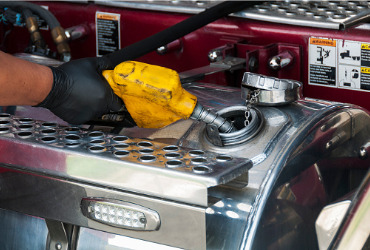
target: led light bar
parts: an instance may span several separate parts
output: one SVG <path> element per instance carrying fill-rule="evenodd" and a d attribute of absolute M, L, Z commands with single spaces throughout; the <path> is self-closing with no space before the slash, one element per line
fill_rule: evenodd
<path fill-rule="evenodd" d="M 151 231 L 158 230 L 160 226 L 160 219 L 159 214 L 155 211 L 150 209 L 133 203 L 116 200 L 112 199 L 90 198 L 83 198 L 81 204 L 82 213 L 87 217 L 91 219 L 99 222 L 105 224 L 126 229 L 136 230 Z"/>

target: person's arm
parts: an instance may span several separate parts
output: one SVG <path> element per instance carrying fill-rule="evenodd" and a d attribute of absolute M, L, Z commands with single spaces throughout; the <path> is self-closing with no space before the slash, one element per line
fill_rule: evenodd
<path fill-rule="evenodd" d="M 20 59 L 0 51 L 0 106 L 17 105 L 37 105 L 43 101 L 52 89 L 53 81 L 53 75 L 50 68 Z"/>
<path fill-rule="evenodd" d="M 0 51 L 0 105 L 30 105 L 47 108 L 62 119 L 71 124 L 81 124 L 90 120 L 95 119 L 110 111 L 119 111 L 123 106 L 123 102 L 119 97 L 115 95 L 107 82 L 102 75 L 103 70 L 109 69 L 109 63 L 106 58 L 86 58 L 68 62 L 58 67 L 46 67 L 19 59 Z"/>

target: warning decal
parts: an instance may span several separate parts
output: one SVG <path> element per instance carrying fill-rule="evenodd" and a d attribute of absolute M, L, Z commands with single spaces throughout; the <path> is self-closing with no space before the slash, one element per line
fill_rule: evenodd
<path fill-rule="evenodd" d="M 310 44 L 315 45 L 327 46 L 331 46 L 335 47 L 336 45 L 336 40 L 323 39 L 315 38 L 310 38 Z"/>
<path fill-rule="evenodd" d="M 310 82 L 313 82 L 319 84 L 331 85 L 335 85 L 335 67 L 322 66 L 318 65 L 310 65 Z"/>
<path fill-rule="evenodd" d="M 370 50 L 370 44 L 362 44 L 361 47 L 361 49 Z"/>
<path fill-rule="evenodd" d="M 97 56 L 101 56 L 118 50 L 120 49 L 120 14 L 107 13 L 103 12 L 96 12 L 96 40 Z"/>
<path fill-rule="evenodd" d="M 370 66 L 370 44 L 361 44 L 361 66 Z"/>
<path fill-rule="evenodd" d="M 365 67 L 361 67 L 361 84 L 360 88 L 364 90 L 370 90 L 370 68 Z"/>
<path fill-rule="evenodd" d="M 370 43 L 363 43 L 363 42 L 311 37 L 309 41 L 309 84 L 315 85 L 328 86 L 340 88 L 347 88 L 355 90 L 370 90 Z"/>
<path fill-rule="evenodd" d="M 309 48 L 309 63 L 310 61 L 309 70 L 309 81 L 311 84 L 315 84 L 335 86 L 336 84 L 336 40 L 325 39 L 311 38 Z"/>

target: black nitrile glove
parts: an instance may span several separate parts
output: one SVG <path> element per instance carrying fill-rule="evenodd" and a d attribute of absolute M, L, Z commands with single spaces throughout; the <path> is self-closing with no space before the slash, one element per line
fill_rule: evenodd
<path fill-rule="evenodd" d="M 67 122 L 73 124 L 81 124 L 93 119 L 95 119 L 110 111 L 119 111 L 124 105 L 122 100 L 114 94 L 111 88 L 102 75 L 102 71 L 110 68 L 105 58 L 85 58 L 66 63 L 58 67 L 51 67 L 53 74 L 53 86 L 48 96 L 41 103 L 36 106 L 40 107 L 44 107 L 50 110 L 56 115 Z"/>

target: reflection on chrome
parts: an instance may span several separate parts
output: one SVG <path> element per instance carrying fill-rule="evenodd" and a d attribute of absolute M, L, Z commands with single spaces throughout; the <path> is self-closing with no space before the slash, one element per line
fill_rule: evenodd
<path fill-rule="evenodd" d="M 216 203 L 215 202 L 214 206 L 220 208 L 224 207 L 225 206 L 224 202 L 220 201 Z"/>
<path fill-rule="evenodd" d="M 239 217 L 239 216 L 236 212 L 230 211 L 226 211 L 226 215 L 231 218 L 236 219 L 240 218 Z"/>
<path fill-rule="evenodd" d="M 245 212 L 250 212 L 250 211 L 252 208 L 252 206 L 248 204 L 242 203 L 238 203 L 237 206 L 238 209 Z"/>
<path fill-rule="evenodd" d="M 211 208 L 207 208 L 206 211 L 207 214 L 215 214 L 215 211 Z"/>
<path fill-rule="evenodd" d="M 80 228 L 80 236 L 78 244 L 77 250 L 105 249 L 112 249 L 135 250 L 141 250 L 145 249 L 156 250 L 175 250 L 180 248 L 171 247 L 147 241 L 132 238 L 124 236 L 118 235 L 109 234 L 104 232 L 98 232 L 98 231 L 85 228 Z M 99 237 L 95 237 L 98 233 Z"/>

